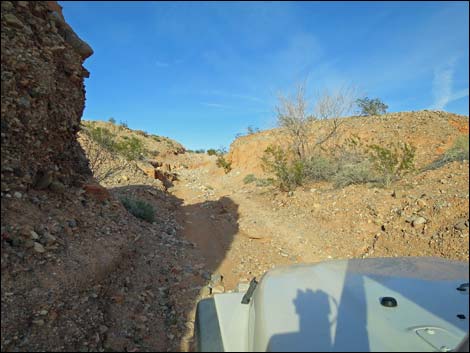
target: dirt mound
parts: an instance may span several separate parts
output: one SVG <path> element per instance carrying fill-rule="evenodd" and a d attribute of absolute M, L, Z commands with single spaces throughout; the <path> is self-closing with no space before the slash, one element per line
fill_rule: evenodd
<path fill-rule="evenodd" d="M 328 143 L 341 144 L 346 138 L 356 135 L 365 143 L 372 144 L 379 144 L 394 141 L 406 142 L 416 147 L 416 165 L 420 167 L 436 158 L 452 145 L 453 141 L 461 134 L 468 134 L 468 117 L 445 112 L 426 111 L 393 113 L 379 116 L 343 118 L 335 139 L 331 139 Z M 279 129 L 274 129 L 238 138 L 231 144 L 228 159 L 232 163 L 232 167 L 246 173 L 263 174 L 260 160 L 266 148 L 271 145 L 287 146 L 287 135 Z M 320 131 L 326 128 L 326 121 L 314 123 L 312 131 Z M 312 141 L 316 137 L 312 135 Z"/>

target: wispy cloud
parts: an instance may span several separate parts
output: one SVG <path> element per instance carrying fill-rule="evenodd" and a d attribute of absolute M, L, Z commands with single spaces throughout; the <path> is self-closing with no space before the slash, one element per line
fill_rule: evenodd
<path fill-rule="evenodd" d="M 226 105 L 220 104 L 218 104 L 220 103 L 201 102 L 201 105 L 203 105 L 208 107 L 217 108 L 229 109 L 232 108 Z"/>
<path fill-rule="evenodd" d="M 448 64 L 443 67 L 437 68 L 434 70 L 433 87 L 432 92 L 433 90 L 434 101 L 431 109 L 442 110 L 451 102 L 468 96 L 469 94 L 469 89 L 467 88 L 459 90 L 455 92 L 453 90 L 454 80 L 455 60 L 451 59 Z"/>

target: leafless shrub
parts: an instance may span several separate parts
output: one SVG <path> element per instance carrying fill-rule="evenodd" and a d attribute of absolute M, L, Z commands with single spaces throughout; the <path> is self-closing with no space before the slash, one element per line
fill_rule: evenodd
<path fill-rule="evenodd" d="M 344 87 L 332 92 L 326 90 L 319 94 L 312 109 L 306 97 L 305 83 L 298 85 L 295 95 L 289 97 L 282 94 L 278 95 L 279 103 L 276 108 L 278 125 L 288 133 L 291 139 L 291 148 L 298 159 L 303 160 L 312 155 L 314 151 L 335 135 L 341 123 L 340 118 L 351 113 L 353 110 L 356 98 L 356 94 L 354 89 L 349 87 Z M 322 120 L 326 121 L 328 125 L 325 132 L 316 131 L 312 131 L 313 123 Z M 312 141 L 311 136 L 313 132 L 317 137 Z"/>
<path fill-rule="evenodd" d="M 92 171 L 94 176 L 98 182 L 102 182 L 125 170 L 128 164 L 126 160 L 119 157 L 115 152 L 105 149 L 88 136 L 85 134 L 80 134 L 79 141 L 89 161 L 89 166 Z"/>

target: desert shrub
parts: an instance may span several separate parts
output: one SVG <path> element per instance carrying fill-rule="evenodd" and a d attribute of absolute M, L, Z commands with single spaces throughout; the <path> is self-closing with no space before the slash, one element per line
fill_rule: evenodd
<path fill-rule="evenodd" d="M 378 98 L 372 99 L 365 97 L 366 98 L 358 99 L 356 101 L 357 106 L 358 104 L 359 110 L 359 114 L 362 116 L 368 116 L 385 114 L 387 109 L 389 107 L 385 104 L 379 99 Z"/>
<path fill-rule="evenodd" d="M 124 129 L 128 129 L 128 125 L 126 121 L 120 121 L 119 126 L 120 128 Z"/>
<path fill-rule="evenodd" d="M 249 174 L 245 176 L 243 180 L 244 184 L 248 184 L 256 181 L 257 179 L 254 174 Z"/>
<path fill-rule="evenodd" d="M 195 153 L 200 154 L 204 154 L 205 152 L 205 150 L 203 149 L 198 149 L 194 151 Z"/>
<path fill-rule="evenodd" d="M 458 161 L 469 160 L 469 136 L 467 135 L 460 135 L 455 141 L 452 147 L 444 154 L 447 161 Z"/>
<path fill-rule="evenodd" d="M 217 158 L 216 165 L 219 167 L 223 168 L 226 174 L 230 172 L 232 168 L 231 167 L 231 162 L 228 162 L 223 155 L 219 154 Z"/>
<path fill-rule="evenodd" d="M 288 147 L 285 151 L 277 147 L 270 147 L 266 149 L 262 159 L 262 164 L 266 171 L 273 173 L 276 178 L 276 184 L 285 191 L 290 190 L 309 180 L 327 180 L 335 173 L 337 166 L 325 157 L 320 157 L 324 144 L 331 139 L 335 137 L 342 122 L 340 118 L 350 113 L 354 105 L 356 95 L 354 89 L 345 87 L 331 93 L 327 91 L 318 96 L 312 107 L 306 96 L 305 84 L 300 84 L 294 96 L 279 95 L 279 104 L 276 106 L 278 126 L 288 135 Z M 324 121 L 322 129 L 315 129 L 320 121 Z"/>
<path fill-rule="evenodd" d="M 221 168 L 223 168 L 226 174 L 230 172 L 232 170 L 231 166 L 231 162 L 229 162 L 225 159 L 224 155 L 228 152 L 227 151 L 225 147 L 221 147 L 216 151 L 215 155 L 217 155 L 216 165 Z"/>
<path fill-rule="evenodd" d="M 378 181 L 385 186 L 389 186 L 391 182 L 398 179 L 407 173 L 414 170 L 414 158 L 416 149 L 412 146 L 406 143 L 391 143 L 385 147 L 376 144 L 368 146 L 370 159 L 373 164 L 373 168 L 378 174 L 380 178 Z"/>
<path fill-rule="evenodd" d="M 352 184 L 362 184 L 372 182 L 376 182 L 377 179 L 374 172 L 372 164 L 368 159 L 358 163 L 341 165 L 341 166 L 337 173 L 332 177 L 335 187 L 340 188 L 345 187 Z"/>
<path fill-rule="evenodd" d="M 159 136 L 155 135 L 152 135 L 152 138 L 157 142 L 161 142 L 162 140 Z"/>
<path fill-rule="evenodd" d="M 278 146 L 270 146 L 264 151 L 264 155 L 261 159 L 263 169 L 268 172 L 272 173 L 276 176 L 275 182 L 280 189 L 284 191 L 289 191 L 295 189 L 295 187 L 302 185 L 304 178 L 304 162 L 300 160 L 296 160 L 290 161 L 285 150 Z"/>
<path fill-rule="evenodd" d="M 256 186 L 259 187 L 264 187 L 275 184 L 274 183 L 274 179 L 270 178 L 259 178 L 261 179 L 256 179 Z"/>
<path fill-rule="evenodd" d="M 128 160 L 139 160 L 145 153 L 145 149 L 142 141 L 133 136 L 125 140 L 116 143 L 116 151 Z"/>
<path fill-rule="evenodd" d="M 142 130 L 135 130 L 135 133 L 141 136 L 147 137 L 149 136 L 147 132 Z"/>
<path fill-rule="evenodd" d="M 84 135 L 80 136 L 79 140 L 88 160 L 89 167 L 92 171 L 94 176 L 98 182 L 102 182 L 125 170 L 127 163 L 118 160 L 117 153 L 112 149 L 106 149 L 101 146 L 88 135 Z"/>
<path fill-rule="evenodd" d="M 469 160 L 469 137 L 466 135 L 460 135 L 454 142 L 451 148 L 448 150 L 439 158 L 423 169 L 426 170 L 432 170 L 437 169 L 443 166 L 448 163 L 456 161 L 460 161 Z"/>
<path fill-rule="evenodd" d="M 250 126 L 247 127 L 247 133 L 245 134 L 250 135 L 255 134 L 261 131 L 260 130 L 260 129 L 256 127 Z"/>
<path fill-rule="evenodd" d="M 109 151 L 114 151 L 116 147 L 116 136 L 107 129 L 100 127 L 94 127 L 90 126 L 83 130 L 93 141 L 101 147 Z"/>
<path fill-rule="evenodd" d="M 110 123 L 114 125 L 115 123 L 116 125 L 116 120 L 112 117 L 111 116 L 108 120 Z"/>
<path fill-rule="evenodd" d="M 152 205 L 144 201 L 136 199 L 131 199 L 123 196 L 120 200 L 126 209 L 132 214 L 136 217 L 144 220 L 151 223 L 155 220 L 155 211 Z"/>
<path fill-rule="evenodd" d="M 317 155 L 312 157 L 307 161 L 305 162 L 304 169 L 305 178 L 310 181 L 330 180 L 337 172 L 339 167 L 338 163 L 334 160 L 321 155 Z"/>
<path fill-rule="evenodd" d="M 214 149 L 209 149 L 208 148 L 207 153 L 209 156 L 216 155 L 217 155 L 217 151 Z"/>

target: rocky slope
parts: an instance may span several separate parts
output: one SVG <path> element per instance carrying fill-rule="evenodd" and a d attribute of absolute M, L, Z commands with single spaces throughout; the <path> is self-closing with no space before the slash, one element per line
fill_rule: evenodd
<path fill-rule="evenodd" d="M 91 48 L 77 36 L 64 20 L 60 6 L 54 2 L 3 1 L 1 17 L 2 81 L 1 158 L 1 351 L 30 351 L 177 350 L 186 329 L 186 312 L 197 298 L 200 286 L 186 291 L 189 285 L 203 281 L 199 269 L 183 272 L 182 257 L 187 265 L 192 263 L 192 244 L 175 236 L 178 228 L 173 211 L 180 204 L 179 200 L 163 192 L 163 186 L 142 173 L 135 185 L 126 184 L 106 190 L 94 180 L 86 157 L 77 140 L 85 98 L 83 79 L 89 75 L 81 64 L 92 52 Z M 117 199 L 124 196 L 146 200 L 159 212 L 155 222 L 149 223 L 132 216 Z M 195 281 L 184 283 L 188 274 L 195 277 Z"/>
<path fill-rule="evenodd" d="M 95 176 L 103 186 L 116 186 L 145 184 L 149 182 L 153 185 L 162 189 L 168 188 L 177 177 L 172 171 L 171 157 L 185 153 L 185 148 L 179 143 L 166 137 L 150 134 L 144 131 L 130 129 L 124 126 L 109 122 L 95 121 L 83 121 L 78 140 L 90 162 L 90 166 Z M 110 140 L 110 144 L 117 144 L 132 140 L 135 144 L 125 150 L 135 155 L 130 159 L 120 150 L 104 146 L 91 132 L 104 131 Z"/>
<path fill-rule="evenodd" d="M 75 185 L 90 175 L 85 157 L 76 140 L 84 105 L 85 92 L 82 80 L 90 75 L 81 63 L 92 54 L 91 48 L 77 37 L 63 19 L 62 14 L 51 5 L 22 1 L 13 3 L 5 0 L 2 4 L 2 121 L 2 191 L 14 190 L 23 191 L 32 187 L 39 188 L 47 188 L 52 181 L 66 185 Z"/>

